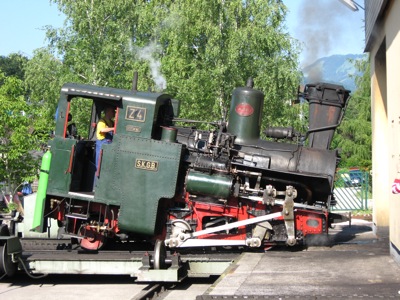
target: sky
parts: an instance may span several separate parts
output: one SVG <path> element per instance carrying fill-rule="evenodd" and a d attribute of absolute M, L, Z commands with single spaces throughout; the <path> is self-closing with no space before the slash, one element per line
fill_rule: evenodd
<path fill-rule="evenodd" d="M 49 25 L 56 27 L 63 27 L 64 17 L 58 10 L 56 4 L 52 3 L 50 5 L 50 0 L 0 0 L 0 56 L 6 56 L 12 53 L 20 53 L 31 58 L 35 49 L 43 47 L 47 45 L 45 38 L 45 31 L 44 26 Z"/>
<path fill-rule="evenodd" d="M 342 4 L 339 0 L 282 0 L 289 10 L 286 20 L 287 28 L 290 35 L 299 40 L 304 49 L 301 53 L 300 60 L 301 64 L 309 64 L 319 58 L 336 54 L 362 54 L 364 47 L 364 31 L 363 26 L 364 10 L 353 12 Z M 57 5 L 47 0 L 0 0 L 0 56 L 6 56 L 12 53 L 20 53 L 31 58 L 35 49 L 48 45 L 45 38 L 45 26 L 50 25 L 57 28 L 63 26 L 64 17 L 58 10 Z M 364 1 L 359 0 L 358 4 Z"/>
<path fill-rule="evenodd" d="M 283 0 L 289 11 L 286 21 L 288 32 L 301 43 L 303 50 L 300 57 L 300 61 L 302 65 L 307 65 L 312 63 L 319 58 L 330 56 L 336 54 L 361 54 L 364 52 L 365 40 L 364 23 L 365 15 L 362 9 L 354 12 L 348 8 L 338 0 Z M 356 3 L 365 4 L 363 0 L 357 0 Z"/>

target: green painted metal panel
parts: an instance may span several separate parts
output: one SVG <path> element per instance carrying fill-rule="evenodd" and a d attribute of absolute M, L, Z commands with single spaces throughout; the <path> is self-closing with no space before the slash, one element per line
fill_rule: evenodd
<path fill-rule="evenodd" d="M 67 96 L 63 90 L 62 89 L 60 96 L 60 97 L 57 108 L 57 114 L 56 125 L 54 134 L 57 136 L 63 137 L 64 135 L 64 126 L 67 119 L 68 103 L 67 99 L 68 95 Z"/>
<path fill-rule="evenodd" d="M 156 140 L 137 138 L 125 135 L 119 135 L 114 138 L 113 144 L 103 145 L 103 156 L 100 174 L 94 200 L 101 203 L 120 205 L 119 229 L 148 235 L 152 235 L 156 230 L 157 212 L 160 200 L 164 198 L 171 198 L 175 196 L 182 151 L 182 145 Z"/>
<path fill-rule="evenodd" d="M 169 114 L 172 118 L 173 114 L 173 109 L 171 101 L 171 96 L 164 94 L 158 94 L 139 93 L 123 98 L 123 105 L 119 108 L 118 117 L 117 128 L 116 132 L 119 134 L 126 134 L 137 137 L 160 139 L 161 133 L 161 126 L 165 126 L 167 122 L 161 117 L 159 116 L 166 113 L 164 110 L 168 108 L 172 110 Z"/>
<path fill-rule="evenodd" d="M 48 185 L 47 190 L 47 194 L 53 194 L 68 193 L 71 180 L 71 175 L 68 171 L 70 162 L 71 152 L 73 147 L 76 143 L 76 140 L 70 139 L 65 139 L 61 137 L 56 137 L 48 143 L 51 147 L 52 157 L 50 168 Z"/>
<path fill-rule="evenodd" d="M 153 117 L 155 113 L 155 106 L 156 102 L 155 99 L 136 99 L 136 97 L 132 97 L 126 101 L 124 100 L 124 106 L 120 109 L 118 118 L 117 129 L 117 133 L 121 133 L 123 134 L 128 133 L 135 136 L 143 137 L 147 138 L 151 138 L 152 129 L 153 125 Z"/>

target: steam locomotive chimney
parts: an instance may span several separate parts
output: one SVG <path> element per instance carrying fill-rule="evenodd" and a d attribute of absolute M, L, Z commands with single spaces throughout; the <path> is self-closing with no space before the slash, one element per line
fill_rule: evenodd
<path fill-rule="evenodd" d="M 343 88 L 343 86 L 325 83 L 318 83 L 314 84 L 307 84 L 304 91 L 305 98 L 309 103 L 309 129 L 307 133 L 309 141 L 309 147 L 321 149 L 329 149 L 335 130 L 340 124 L 343 117 L 344 110 L 347 105 L 350 91 Z"/>

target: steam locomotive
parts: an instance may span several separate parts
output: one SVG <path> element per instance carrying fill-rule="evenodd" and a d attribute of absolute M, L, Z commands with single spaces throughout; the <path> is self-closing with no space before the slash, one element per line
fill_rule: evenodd
<path fill-rule="evenodd" d="M 54 137 L 49 143 L 49 149 L 43 157 L 33 227 L 36 232 L 45 232 L 49 218 L 57 220 L 60 237 L 70 237 L 84 249 L 92 251 L 121 244 L 150 242 L 154 247 L 154 269 L 166 268 L 165 251 L 170 250 L 176 252 L 189 252 L 201 249 L 263 249 L 276 245 L 300 246 L 309 237 L 327 234 L 329 227 L 338 217 L 330 212 L 330 207 L 336 203 L 333 194 L 334 179 L 339 156 L 337 150 L 329 150 L 335 129 L 340 124 L 351 92 L 338 85 L 324 83 L 308 84 L 301 95 L 309 104 L 309 129 L 304 136 L 291 128 L 273 127 L 266 130 L 265 135 L 271 139 L 261 139 L 261 123 L 264 94 L 253 87 L 251 79 L 245 87 L 236 88 L 233 92 L 228 121 L 206 123 L 210 130 L 198 129 L 196 125 L 199 121 L 179 119 L 179 102 L 168 94 L 144 92 L 70 83 L 62 86 Z M 99 163 L 95 164 L 95 130 L 103 108 L 112 105 L 116 111 L 113 142 L 102 146 Z M 91 103 L 91 113 L 87 126 L 89 132 L 78 137 L 67 137 L 68 116 L 75 102 Z M 94 176 L 97 183 L 93 189 Z"/>

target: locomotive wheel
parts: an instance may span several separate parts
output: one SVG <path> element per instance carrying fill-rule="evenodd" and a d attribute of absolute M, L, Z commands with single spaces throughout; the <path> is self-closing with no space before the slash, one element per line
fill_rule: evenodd
<path fill-rule="evenodd" d="M 167 268 L 166 259 L 167 255 L 166 252 L 166 248 L 163 240 L 161 240 L 157 239 L 155 244 L 154 251 L 154 269 L 165 269 Z"/>
<path fill-rule="evenodd" d="M 101 234 L 89 226 L 85 226 L 87 227 L 82 227 L 80 230 L 80 234 L 85 237 L 81 239 L 80 240 L 80 246 L 84 249 L 93 251 L 98 250 L 99 250 L 104 246 L 105 242 L 105 235 Z"/>
<path fill-rule="evenodd" d="M 0 246 L 0 277 L 3 277 L 1 276 L 6 275 L 10 277 L 14 275 L 16 273 L 17 269 L 17 264 L 13 263 L 11 259 L 11 256 L 7 255 L 7 244 L 2 245 L 4 246 Z"/>

